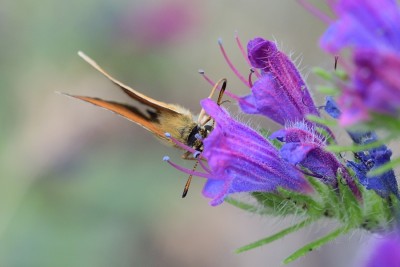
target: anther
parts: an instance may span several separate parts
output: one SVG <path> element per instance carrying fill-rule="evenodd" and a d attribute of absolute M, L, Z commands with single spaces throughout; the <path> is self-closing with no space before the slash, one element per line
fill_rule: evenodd
<path fill-rule="evenodd" d="M 200 151 L 195 151 L 197 152 L 193 153 L 193 157 L 197 159 L 201 153 Z"/>
<path fill-rule="evenodd" d="M 214 86 L 215 83 L 206 75 L 204 70 L 203 69 L 199 69 L 201 70 L 198 70 L 198 72 L 206 81 L 208 83 L 212 86 Z"/>

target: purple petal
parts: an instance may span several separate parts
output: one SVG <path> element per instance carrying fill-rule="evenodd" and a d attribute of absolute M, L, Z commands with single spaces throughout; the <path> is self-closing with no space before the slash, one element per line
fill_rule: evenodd
<path fill-rule="evenodd" d="M 400 240 L 399 235 L 395 233 L 387 234 L 383 239 L 377 241 L 372 251 L 368 256 L 367 263 L 364 267 L 396 267 L 400 266 Z"/>
<path fill-rule="evenodd" d="M 240 192 L 273 192 L 279 187 L 306 193 L 310 193 L 312 189 L 299 171 L 291 165 L 280 158 L 277 150 L 263 137 L 255 131 L 246 126 L 234 120 L 220 107 L 210 99 L 205 99 L 201 103 L 206 112 L 215 120 L 216 126 L 209 136 L 204 141 L 204 147 L 203 156 L 207 159 L 211 172 L 210 177 L 219 177 L 218 180 L 224 182 L 211 182 L 207 183 L 204 191 L 205 196 L 213 198 L 211 204 L 215 205 L 221 203 L 224 198 L 229 194 Z"/>
<path fill-rule="evenodd" d="M 339 18 L 336 22 L 331 25 L 322 37 L 320 43 L 324 49 L 332 53 L 336 53 L 341 49 L 346 46 L 370 48 L 386 47 L 396 50 L 400 49 L 400 33 L 398 27 L 400 24 L 400 13 L 396 1 L 390 0 L 384 0 L 380 1 L 372 0 L 366 0 L 361 2 L 357 0 L 340 0 L 337 5 L 335 12 Z"/>
<path fill-rule="evenodd" d="M 371 109 L 383 113 L 396 114 L 400 106 L 400 55 L 389 51 L 384 51 L 368 49 L 360 49 L 355 53 L 354 60 L 357 67 L 354 78 L 354 82 L 359 91 L 365 105 Z"/>
<path fill-rule="evenodd" d="M 287 121 L 292 121 L 305 119 L 306 115 L 310 114 L 319 115 L 305 84 L 296 68 L 289 58 L 283 53 L 277 49 L 275 43 L 261 38 L 256 38 L 248 43 L 248 57 L 253 67 L 258 68 L 262 70 L 262 77 L 252 86 L 252 98 L 249 96 L 244 97 L 239 103 L 244 112 L 252 114 L 261 114 L 283 125 Z M 246 101 L 256 106 L 250 108 L 245 106 Z"/>
<path fill-rule="evenodd" d="M 343 165 L 339 161 L 333 153 L 328 152 L 324 150 L 325 144 L 321 136 L 320 136 L 305 124 L 297 123 L 293 127 L 281 130 L 271 135 L 271 138 L 277 138 L 280 140 L 284 140 L 285 143 L 280 150 L 281 156 L 286 161 L 296 165 L 299 165 L 312 173 L 316 177 L 333 187 L 337 187 L 337 181 L 338 171 L 341 170 L 341 174 L 357 198 L 360 198 L 360 193 L 352 178 Z"/>

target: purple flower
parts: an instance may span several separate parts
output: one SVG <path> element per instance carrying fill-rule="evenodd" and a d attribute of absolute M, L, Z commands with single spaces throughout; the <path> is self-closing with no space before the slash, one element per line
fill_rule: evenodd
<path fill-rule="evenodd" d="M 311 193 L 312 189 L 302 174 L 295 167 L 281 159 L 277 150 L 263 137 L 255 131 L 231 118 L 228 113 L 221 108 L 215 103 L 209 99 L 205 99 L 201 103 L 206 112 L 215 120 L 216 126 L 209 136 L 204 141 L 204 150 L 202 156 L 207 159 L 210 170 L 209 178 L 204 188 L 203 193 L 206 197 L 212 198 L 211 205 L 217 205 L 222 203 L 225 197 L 230 194 L 238 192 L 273 192 L 279 187 L 304 193 Z"/>
<path fill-rule="evenodd" d="M 295 121 L 304 120 L 307 114 L 319 115 L 307 88 L 297 69 L 289 58 L 282 52 L 278 50 L 276 45 L 272 42 L 261 38 L 256 38 L 248 43 L 248 57 L 252 66 L 261 70 L 261 76 L 251 87 L 252 93 L 240 99 L 239 102 L 240 106 L 245 113 L 254 114 L 260 114 L 268 117 L 278 123 L 282 125 L 289 121 Z"/>
<path fill-rule="evenodd" d="M 375 243 L 370 254 L 368 255 L 365 267 L 400 267 L 400 238 L 399 234 L 395 233 L 388 234 L 382 239 Z"/>
<path fill-rule="evenodd" d="M 395 1 L 389 0 L 378 1 L 374 0 L 359 1 L 355 0 L 342 0 L 337 3 L 334 10 L 339 19 L 330 26 L 320 40 L 321 47 L 331 53 L 336 53 L 345 48 L 351 48 L 354 70 L 351 74 L 351 82 L 343 87 L 343 93 L 338 101 L 343 113 L 340 119 L 342 125 L 350 125 L 356 122 L 368 120 L 369 116 L 368 110 L 376 112 L 397 115 L 400 107 L 400 78 L 398 74 L 400 70 L 400 11 Z"/>
<path fill-rule="evenodd" d="M 280 150 L 281 157 L 292 164 L 299 165 L 306 170 L 308 174 L 317 178 L 334 188 L 338 188 L 338 182 L 337 178 L 339 174 L 341 175 L 343 180 L 349 187 L 357 198 L 361 199 L 361 194 L 356 185 L 353 179 L 346 169 L 336 157 L 333 153 L 325 151 L 325 140 L 310 126 L 303 122 L 299 122 L 289 125 L 284 129 L 277 131 L 269 137 L 285 143 Z"/>

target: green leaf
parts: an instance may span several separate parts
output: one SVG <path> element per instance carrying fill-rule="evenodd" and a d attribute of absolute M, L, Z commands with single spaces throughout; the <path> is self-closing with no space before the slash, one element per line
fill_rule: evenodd
<path fill-rule="evenodd" d="M 371 113 L 372 119 L 366 123 L 367 126 L 373 129 L 379 128 L 383 128 L 388 130 L 391 132 L 395 132 L 399 133 L 400 131 L 400 122 L 399 118 L 391 116 L 392 115 L 373 113 Z"/>
<path fill-rule="evenodd" d="M 341 235 L 347 233 L 350 229 L 349 229 L 345 227 L 341 228 L 338 228 L 338 229 L 323 237 L 308 244 L 295 252 L 288 257 L 282 262 L 285 264 L 287 264 L 303 256 L 329 242 L 335 239 Z"/>
<path fill-rule="evenodd" d="M 300 229 L 310 224 L 316 220 L 315 218 L 309 218 L 304 220 L 297 224 L 283 230 L 273 235 L 263 239 L 257 241 L 247 245 L 240 248 L 235 251 L 237 253 L 241 253 L 261 246 L 282 238 L 287 235 Z"/>

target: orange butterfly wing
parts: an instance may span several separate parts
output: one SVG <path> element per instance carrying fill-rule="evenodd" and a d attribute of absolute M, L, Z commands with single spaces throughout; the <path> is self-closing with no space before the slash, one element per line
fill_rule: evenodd
<path fill-rule="evenodd" d="M 83 96 L 78 96 L 66 94 L 65 95 L 85 101 L 113 112 L 131 121 L 136 123 L 154 134 L 159 138 L 166 141 L 171 144 L 173 143 L 164 136 L 167 131 L 169 133 L 175 138 L 184 143 L 187 143 L 187 138 L 192 130 L 197 124 L 193 121 L 193 117 L 190 111 L 180 106 L 169 104 L 150 98 L 115 79 L 101 68 L 97 63 L 82 52 L 78 52 L 79 56 L 100 72 L 126 93 L 130 97 L 150 108 L 144 112 L 133 106 L 116 102 L 103 100 L 98 98 Z"/>

